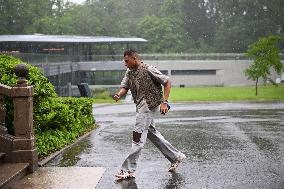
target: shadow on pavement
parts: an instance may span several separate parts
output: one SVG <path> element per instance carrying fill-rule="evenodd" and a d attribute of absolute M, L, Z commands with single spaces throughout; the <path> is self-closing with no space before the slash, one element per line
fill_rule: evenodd
<path fill-rule="evenodd" d="M 168 182 L 166 184 L 164 188 L 167 189 L 173 189 L 173 188 L 177 189 L 182 188 L 182 184 L 184 181 L 183 176 L 182 178 L 181 174 L 173 172 L 173 173 L 170 174 L 172 175 Z M 135 178 L 130 178 L 132 179 L 127 179 L 117 182 L 120 185 L 121 189 L 138 189 Z"/>
<path fill-rule="evenodd" d="M 131 179 L 127 179 L 117 182 L 121 187 L 123 189 L 138 189 L 135 179 L 136 178 L 129 178 Z"/>
<path fill-rule="evenodd" d="M 182 188 L 182 184 L 184 181 L 184 180 L 181 174 L 174 172 L 173 171 L 172 176 L 169 180 L 165 186 L 165 189 L 173 189 L 173 188 L 177 189 Z"/>

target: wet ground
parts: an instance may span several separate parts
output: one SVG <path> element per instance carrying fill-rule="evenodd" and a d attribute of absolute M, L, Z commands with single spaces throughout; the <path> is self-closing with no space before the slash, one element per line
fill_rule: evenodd
<path fill-rule="evenodd" d="M 284 132 L 284 103 L 196 103 L 192 104 L 172 104 L 171 112 L 165 116 L 158 116 L 156 120 L 156 127 L 169 141 L 188 156 L 175 173 L 167 172 L 169 162 L 162 155 L 148 140 L 145 146 L 138 163 L 138 168 L 135 179 L 126 180 L 119 183 L 114 182 L 113 174 L 117 172 L 131 146 L 131 130 L 135 120 L 135 108 L 133 104 L 99 105 L 94 105 L 94 114 L 97 121 L 101 126 L 90 136 L 50 162 L 47 166 L 70 166 L 93 167 L 103 167 L 107 169 L 97 187 L 98 189 L 125 188 L 154 189 L 158 188 L 173 189 L 230 188 L 243 189 L 284 189 L 284 144 L 283 140 Z"/>
<path fill-rule="evenodd" d="M 12 185 L 9 189 L 80 189 L 93 189 L 97 185 L 105 171 L 105 168 L 93 167 L 40 167 L 37 171 L 24 177 L 24 178 Z"/>

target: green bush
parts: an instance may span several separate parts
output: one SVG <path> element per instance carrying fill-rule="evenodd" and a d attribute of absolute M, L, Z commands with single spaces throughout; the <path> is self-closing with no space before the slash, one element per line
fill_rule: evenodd
<path fill-rule="evenodd" d="M 39 157 L 45 156 L 75 141 L 80 136 L 86 132 L 94 129 L 94 118 L 92 114 L 92 100 L 87 98 L 59 98 L 56 94 L 53 86 L 46 77 L 44 77 L 40 70 L 32 65 L 26 64 L 30 70 L 27 79 L 29 84 L 34 87 L 34 92 L 33 101 L 34 105 L 33 114 L 37 148 L 39 153 Z M 10 56 L 0 55 L 0 83 L 10 86 L 14 86 L 17 81 L 17 77 L 14 73 L 14 69 L 17 64 L 23 63 L 20 60 Z M 5 102 L 7 126 L 9 133 L 13 134 L 13 104 L 11 98 L 6 98 Z"/>
<path fill-rule="evenodd" d="M 92 112 L 92 100 L 87 98 L 74 98 L 68 97 L 70 98 L 61 97 L 63 98 L 51 98 L 47 101 L 43 102 L 41 107 L 39 108 L 34 116 L 34 120 L 36 120 L 35 126 L 36 130 L 42 132 L 48 130 L 54 130 L 58 129 L 63 131 L 67 131 L 71 130 L 74 126 L 81 125 L 84 123 L 90 124 L 94 123 Z"/>
<path fill-rule="evenodd" d="M 94 118 L 92 114 L 92 100 L 87 98 L 50 98 L 50 102 L 43 106 L 38 113 L 36 118 L 41 125 L 35 130 L 38 150 L 40 158 L 47 155 L 62 148 L 67 145 L 74 142 L 78 137 L 91 130 L 95 128 L 94 122 Z"/>
<path fill-rule="evenodd" d="M 36 105 L 39 101 L 40 102 L 49 97 L 56 97 L 57 95 L 53 86 L 46 77 L 45 78 L 40 70 L 40 69 L 29 64 L 26 64 L 29 70 L 29 73 L 27 79 L 29 84 L 34 86 L 34 91 L 34 102 Z M 22 64 L 24 63 L 20 60 L 11 56 L 4 55 L 0 55 L 0 83 L 10 86 L 14 86 L 15 85 L 17 81 L 17 77 L 14 72 L 15 66 L 18 64 Z"/>
<path fill-rule="evenodd" d="M 47 100 L 51 97 L 56 97 L 57 95 L 53 86 L 46 77 L 44 77 L 40 70 L 38 68 L 28 64 L 26 64 L 29 70 L 29 73 L 27 77 L 28 83 L 34 87 L 34 93 L 33 97 L 34 111 L 36 112 L 38 108 L 42 107 L 41 106 L 41 103 Z M 16 85 L 17 81 L 17 77 L 14 72 L 15 67 L 17 64 L 21 64 L 24 63 L 20 60 L 11 56 L 4 55 L 0 55 L 0 83 L 8 86 L 12 86 Z M 13 106 L 12 99 L 7 97 L 5 99 L 5 105 L 7 113 L 6 116 L 7 123 L 6 123 L 8 130 L 9 133 L 13 134 Z"/>

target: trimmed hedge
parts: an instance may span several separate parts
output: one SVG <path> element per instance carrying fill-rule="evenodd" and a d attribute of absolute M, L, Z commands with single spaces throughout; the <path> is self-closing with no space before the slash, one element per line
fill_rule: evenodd
<path fill-rule="evenodd" d="M 62 148 L 67 145 L 72 143 L 79 137 L 89 131 L 95 128 L 94 122 L 94 118 L 92 114 L 92 100 L 87 98 L 50 98 L 48 102 L 44 102 L 44 104 L 38 111 L 34 116 L 37 121 L 35 124 L 39 123 L 40 125 L 35 126 L 35 131 L 38 150 L 39 156 L 41 157 L 45 156 Z"/>
<path fill-rule="evenodd" d="M 29 85 L 33 85 L 34 89 L 33 101 L 34 109 L 35 110 L 36 110 L 40 107 L 42 102 L 46 101 L 48 98 L 52 97 L 56 97 L 57 95 L 53 86 L 46 77 L 44 77 L 40 70 L 36 67 L 26 64 L 29 69 L 29 73 L 27 77 L 28 83 Z M 17 77 L 14 72 L 15 66 L 18 64 L 24 63 L 22 61 L 18 59 L 11 56 L 4 55 L 0 55 L 0 83 L 8 86 L 12 86 L 16 85 L 17 81 Z M 12 134 L 14 133 L 13 122 L 13 106 L 12 99 L 7 97 L 5 99 L 5 105 L 7 113 L 6 118 L 7 123 L 6 124 L 9 133 Z"/>
<path fill-rule="evenodd" d="M 92 112 L 92 100 L 87 98 L 59 98 L 55 92 L 54 87 L 45 76 L 44 77 L 40 70 L 32 65 L 26 64 L 30 70 L 27 79 L 29 84 L 34 87 L 34 94 L 33 99 L 34 107 L 33 111 L 34 125 L 36 139 L 36 143 L 40 158 L 60 149 L 69 144 L 73 143 L 78 137 L 95 128 L 94 122 L 95 122 Z M 17 77 L 14 73 L 14 69 L 17 64 L 23 63 L 21 60 L 7 55 L 0 55 L 0 83 L 10 86 L 14 86 L 17 81 Z M 6 125 L 10 134 L 13 134 L 13 104 L 11 98 L 5 98 L 6 118 L 7 122 Z"/>

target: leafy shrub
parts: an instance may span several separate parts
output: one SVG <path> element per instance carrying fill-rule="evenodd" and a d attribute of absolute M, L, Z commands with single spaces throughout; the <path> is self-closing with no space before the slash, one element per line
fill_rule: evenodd
<path fill-rule="evenodd" d="M 94 128 L 94 118 L 92 114 L 92 100 L 87 98 L 59 98 L 56 94 L 53 86 L 46 77 L 44 77 L 40 70 L 32 65 L 26 64 L 29 69 L 29 73 L 27 79 L 29 84 L 34 87 L 34 93 L 33 100 L 34 106 L 33 113 L 36 141 L 39 157 L 45 156 L 75 141 L 80 136 L 86 132 Z M 20 60 L 10 56 L 0 55 L 0 83 L 10 86 L 14 86 L 17 81 L 17 77 L 14 73 L 14 69 L 17 64 L 23 63 Z M 9 133 L 13 134 L 13 104 L 11 98 L 6 98 L 5 102 L 7 126 Z"/>
<path fill-rule="evenodd" d="M 34 116 L 34 120 L 37 120 L 35 124 L 36 131 L 56 130 L 57 129 L 64 131 L 70 131 L 74 126 L 81 125 L 86 122 L 88 124 L 93 124 L 94 122 L 92 111 L 92 100 L 87 98 L 70 98 L 72 97 L 67 98 L 63 97 L 64 98 L 51 98 L 43 103 L 42 104 L 41 108 L 39 108 Z"/>
<path fill-rule="evenodd" d="M 40 127 L 36 127 L 36 137 L 39 156 L 42 157 L 60 149 L 65 146 L 75 141 L 78 137 L 91 130 L 95 128 L 94 122 L 94 118 L 92 114 L 92 100 L 87 98 L 73 98 L 51 98 L 49 103 L 45 106 L 40 109 L 40 113 L 37 114 L 38 117 L 36 118 L 41 125 Z"/>
<path fill-rule="evenodd" d="M 27 77 L 28 83 L 34 87 L 34 102 L 36 105 L 39 101 L 40 102 L 49 97 L 56 97 L 57 95 L 53 86 L 46 77 L 45 78 L 40 70 L 40 69 L 29 64 L 26 64 L 29 70 L 29 73 Z M 18 64 L 22 64 L 24 63 L 20 60 L 11 56 L 4 55 L 0 55 L 0 83 L 10 86 L 14 86 L 15 85 L 17 81 L 17 77 L 14 72 L 15 66 Z"/>
<path fill-rule="evenodd" d="M 41 103 L 45 101 L 50 97 L 56 97 L 57 95 L 53 86 L 46 77 L 44 77 L 40 70 L 32 65 L 26 64 L 29 70 L 29 73 L 27 77 L 28 83 L 29 85 L 33 85 L 34 89 L 33 101 L 34 107 L 34 108 L 35 113 L 40 106 L 41 108 Z M 17 77 L 14 72 L 15 66 L 18 64 L 24 63 L 20 60 L 11 56 L 4 55 L 0 55 L 0 83 L 9 86 L 15 86 L 17 82 Z M 10 98 L 6 98 L 5 103 L 5 105 L 7 113 L 6 118 L 7 122 L 7 126 L 9 133 L 13 134 L 13 106 L 12 99 Z"/>

